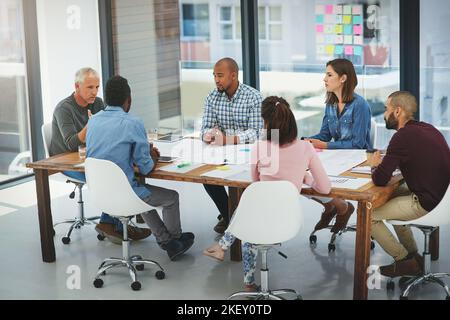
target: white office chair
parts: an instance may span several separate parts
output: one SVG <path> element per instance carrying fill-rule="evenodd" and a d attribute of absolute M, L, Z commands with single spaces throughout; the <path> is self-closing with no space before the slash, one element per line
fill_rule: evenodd
<path fill-rule="evenodd" d="M 144 264 L 156 265 L 159 269 L 155 274 L 156 279 L 163 279 L 165 276 L 163 269 L 158 262 L 151 260 L 146 260 L 138 255 L 129 256 L 129 244 L 127 227 L 129 220 L 132 216 L 156 209 L 161 210 L 160 206 L 156 208 L 149 205 L 140 199 L 133 190 L 125 174 L 120 167 L 110 161 L 91 158 L 85 159 L 85 173 L 92 201 L 100 210 L 120 219 L 123 225 L 123 237 L 122 246 L 123 258 L 113 258 L 105 259 L 100 265 L 93 284 L 97 288 L 103 287 L 103 280 L 99 277 L 105 274 L 107 270 L 117 267 L 126 267 L 132 279 L 131 288 L 138 291 L 142 286 L 136 279 L 136 270 L 140 271 L 144 269 Z"/>
<path fill-rule="evenodd" d="M 408 225 L 420 229 L 423 233 L 425 238 L 424 243 L 424 250 L 423 254 L 424 262 L 424 274 L 420 276 L 411 277 L 406 288 L 402 293 L 400 297 L 401 300 L 407 300 L 409 294 L 412 289 L 421 283 L 428 282 L 436 283 L 443 287 L 446 293 L 446 300 L 450 300 L 450 292 L 448 287 L 440 278 L 450 276 L 450 273 L 431 273 L 430 235 L 438 228 L 445 225 L 450 224 L 450 184 L 443 198 L 435 208 L 427 214 L 417 219 L 408 221 L 392 220 L 387 220 L 387 222 L 393 225 Z M 388 289 L 394 289 L 394 284 L 391 279 L 388 284 Z"/>
<path fill-rule="evenodd" d="M 242 241 L 252 243 L 258 250 L 261 254 L 262 263 L 261 270 L 261 289 L 257 292 L 236 292 L 227 299 L 250 297 L 258 299 L 268 299 L 283 300 L 282 294 L 293 294 L 296 299 L 301 299 L 301 296 L 293 289 L 269 290 L 268 285 L 268 275 L 267 256 L 268 250 L 278 245 L 282 242 L 289 240 L 296 236 L 303 224 L 303 217 L 300 202 L 300 196 L 297 188 L 291 183 L 287 181 L 253 182 L 244 192 L 241 198 L 228 229 L 232 234 Z M 285 259 L 285 255 L 280 253 Z"/>
<path fill-rule="evenodd" d="M 73 199 L 75 196 L 75 191 L 78 187 L 78 216 L 73 219 L 65 220 L 61 222 L 54 224 L 54 228 L 55 227 L 60 224 L 67 223 L 71 224 L 66 236 L 62 238 L 63 244 L 70 244 L 70 236 L 74 228 L 78 229 L 86 224 L 90 224 L 97 225 L 94 221 L 99 219 L 101 217 L 97 216 L 86 218 L 84 215 L 84 205 L 82 191 L 85 182 L 65 175 L 67 178 L 66 183 L 73 183 L 75 187 L 74 191 L 70 193 L 69 198 Z M 51 141 L 52 133 L 52 123 L 47 123 L 42 125 L 41 129 L 46 157 L 49 157 L 49 150 Z M 98 234 L 97 237 L 99 240 L 103 240 L 105 236 Z"/>

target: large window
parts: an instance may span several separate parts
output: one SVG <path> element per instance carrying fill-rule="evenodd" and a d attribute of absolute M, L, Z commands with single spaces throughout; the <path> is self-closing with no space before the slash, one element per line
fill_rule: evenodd
<path fill-rule="evenodd" d="M 181 127 L 180 92 L 180 76 L 179 72 L 180 48 L 179 8 L 177 2 L 171 2 L 160 0 L 114 0 L 112 4 L 112 12 L 114 59 L 114 73 L 122 75 L 128 79 L 132 90 L 133 101 L 131 112 L 143 120 L 148 131 L 156 129 L 167 132 L 179 131 Z M 190 7 L 185 7 L 187 12 L 191 15 Z M 194 15 L 189 17 L 195 17 L 195 9 Z"/>
<path fill-rule="evenodd" d="M 2 0 L 0 3 L 0 90 L 2 94 L 0 101 L 0 182 L 19 177 L 31 172 L 25 168 L 25 163 L 31 160 L 27 89 L 26 80 L 26 70 L 24 50 L 23 10 L 21 0 Z"/>
<path fill-rule="evenodd" d="M 420 86 L 421 91 L 420 104 L 420 116 L 421 120 L 432 124 L 438 128 L 443 134 L 450 145 L 450 142 L 450 67 L 450 34 L 445 31 L 450 29 L 450 6 L 448 1 L 444 0 L 429 0 L 427 1 L 421 1 L 420 14 L 421 63 Z"/>
<path fill-rule="evenodd" d="M 188 15 L 192 18 L 189 23 L 197 26 L 201 25 L 201 29 L 204 34 L 208 34 L 208 37 L 187 37 L 185 33 L 182 34 L 180 46 L 181 50 L 181 108 L 183 128 L 188 132 L 198 131 L 200 127 L 203 113 L 204 101 L 209 92 L 214 89 L 213 67 L 216 61 L 224 57 L 230 57 L 236 60 L 242 70 L 241 14 L 240 9 L 240 0 L 213 0 L 209 1 L 191 0 L 178 0 L 181 8 L 201 8 L 202 14 Z M 183 9 L 180 18 L 180 25 L 186 25 L 186 16 Z M 239 77 L 242 83 L 242 72 Z M 207 12 L 210 19 L 205 18 Z M 194 11 L 200 9 L 188 9 Z"/>
<path fill-rule="evenodd" d="M 372 113 L 377 123 L 375 145 L 380 148 L 386 147 L 392 133 L 384 128 L 383 112 L 385 100 L 389 93 L 399 89 L 399 3 L 395 0 L 363 0 L 359 1 L 307 0 L 298 1 L 280 0 L 267 0 L 265 8 L 259 7 L 259 23 L 260 89 L 264 96 L 273 95 L 283 96 L 290 103 L 296 117 L 299 128 L 299 136 L 309 136 L 319 132 L 324 110 L 325 90 L 323 83 L 326 62 L 335 58 L 346 58 L 352 61 L 357 71 L 359 83 L 356 92 L 366 98 L 372 109 Z M 278 39 L 283 41 L 268 42 L 262 39 Z"/>

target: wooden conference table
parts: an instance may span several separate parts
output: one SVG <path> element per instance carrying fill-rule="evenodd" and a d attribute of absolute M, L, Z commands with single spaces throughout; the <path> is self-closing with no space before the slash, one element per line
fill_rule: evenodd
<path fill-rule="evenodd" d="M 370 218 L 373 209 L 382 205 L 388 201 L 394 191 L 402 181 L 402 176 L 394 176 L 386 187 L 377 187 L 370 183 L 357 190 L 341 189 L 333 188 L 328 196 L 357 201 L 358 205 L 357 212 L 357 226 L 356 230 L 353 299 L 368 299 L 368 289 L 366 283 L 368 275 L 367 270 L 370 260 L 370 231 L 371 227 Z M 60 154 L 40 161 L 27 164 L 27 167 L 34 169 L 35 174 L 42 257 L 44 262 L 52 262 L 56 260 L 54 243 L 53 239 L 54 233 L 52 218 L 48 175 L 67 170 L 84 172 L 84 167 L 75 165 L 82 163 L 77 152 Z M 237 206 L 243 192 L 250 183 L 200 176 L 206 172 L 215 169 L 216 165 L 205 165 L 184 174 L 163 171 L 157 169 L 167 164 L 159 163 L 154 171 L 147 176 L 149 178 L 228 186 L 229 190 L 229 213 L 230 217 Z M 230 251 L 231 259 L 235 261 L 241 261 L 240 245 L 237 240 Z M 321 195 L 311 189 L 303 189 L 301 194 L 310 195 Z M 347 172 L 342 174 L 346 176 L 366 177 L 368 176 Z"/>

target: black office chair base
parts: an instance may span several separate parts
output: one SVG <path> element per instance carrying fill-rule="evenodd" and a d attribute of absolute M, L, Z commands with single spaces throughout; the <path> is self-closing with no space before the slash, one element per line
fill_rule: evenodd
<path fill-rule="evenodd" d="M 123 225 L 123 235 L 122 248 L 123 258 L 108 258 L 102 261 L 99 267 L 95 278 L 93 284 L 97 288 L 102 288 L 104 281 L 99 277 L 106 275 L 106 271 L 110 269 L 120 267 L 124 267 L 128 269 L 130 276 L 132 280 L 131 286 L 132 290 L 136 291 L 141 289 L 141 284 L 137 280 L 136 272 L 144 270 L 144 265 L 146 264 L 156 266 L 159 270 L 156 271 L 155 276 L 159 281 L 165 278 L 165 274 L 163 269 L 157 261 L 144 259 L 139 255 L 129 256 L 129 246 L 130 242 L 128 239 L 127 231 L 127 227 L 129 220 L 128 218 L 120 218 Z"/>
<path fill-rule="evenodd" d="M 328 251 L 329 253 L 334 252 L 336 248 L 336 244 L 337 236 L 341 236 L 343 233 L 351 231 L 352 232 L 356 232 L 356 226 L 350 225 L 341 230 L 336 233 L 332 233 L 330 240 L 328 244 Z M 309 237 L 310 245 L 314 247 L 316 246 L 317 242 L 317 236 L 314 234 L 318 231 L 323 230 L 321 229 L 317 230 L 313 230 Z M 374 251 L 375 245 L 374 241 L 371 240 L 370 249 Z M 323 229 L 330 229 L 334 226 L 332 224 L 327 227 Z"/>

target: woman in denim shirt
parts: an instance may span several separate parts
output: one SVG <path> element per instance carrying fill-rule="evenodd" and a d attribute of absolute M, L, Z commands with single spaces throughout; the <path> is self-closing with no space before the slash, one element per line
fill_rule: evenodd
<path fill-rule="evenodd" d="M 370 108 L 366 100 L 354 92 L 358 82 L 355 70 L 353 64 L 349 60 L 343 59 L 335 59 L 327 63 L 326 68 L 326 74 L 324 78 L 325 85 L 327 92 L 325 113 L 319 134 L 313 136 L 307 139 L 318 149 L 367 149 L 371 148 L 370 142 L 371 112 Z M 314 231 L 322 229 L 328 226 L 333 217 L 336 215 L 336 221 L 334 226 L 332 227 L 331 232 L 336 233 L 345 228 L 354 208 L 352 204 L 341 199 L 333 199 L 327 202 L 327 199 L 314 199 L 325 206 L 321 219 L 316 225 Z"/>

